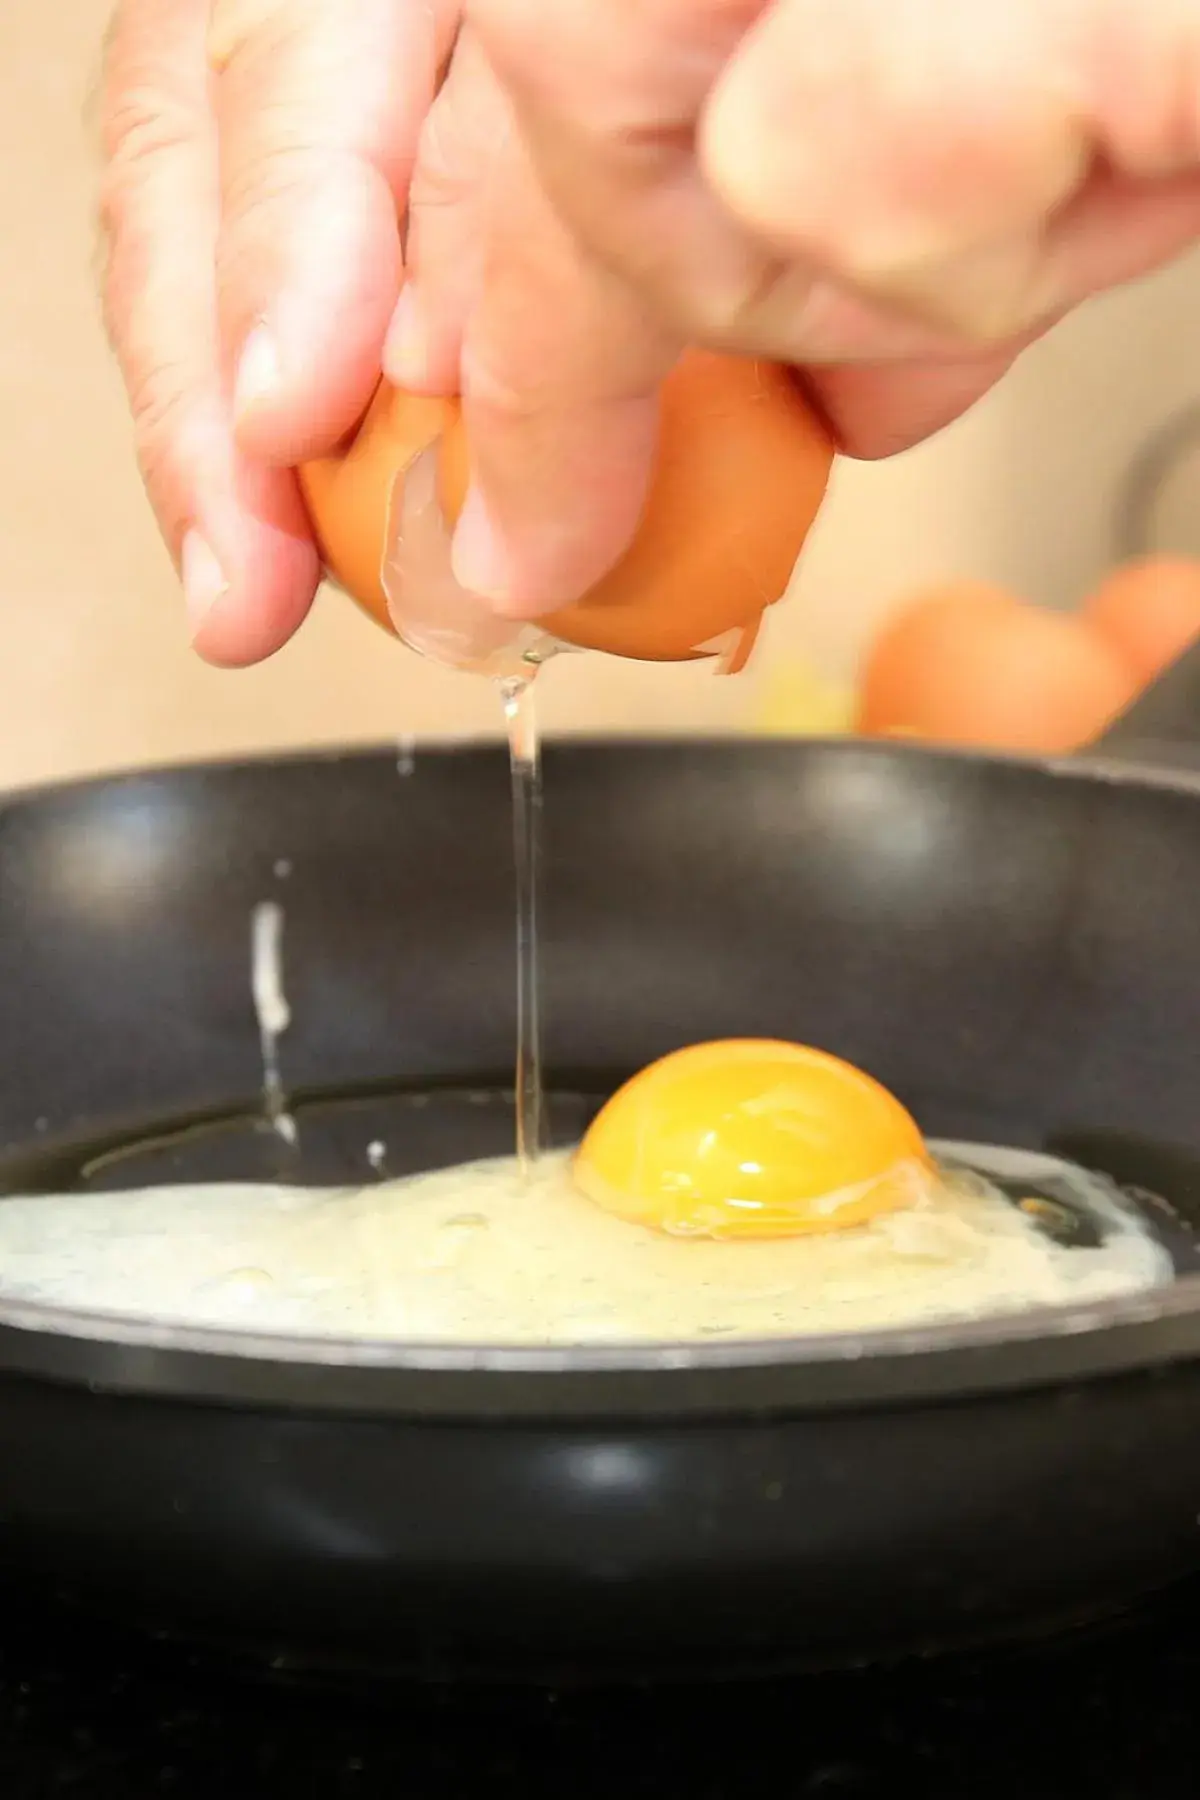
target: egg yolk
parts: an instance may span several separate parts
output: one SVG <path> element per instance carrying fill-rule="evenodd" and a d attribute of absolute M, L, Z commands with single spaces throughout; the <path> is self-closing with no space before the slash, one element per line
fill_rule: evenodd
<path fill-rule="evenodd" d="M 634 1076 L 610 1099 L 591 1125 L 574 1157 L 573 1176 L 577 1188 L 592 1202 L 625 1219 L 675 1234 L 720 1238 L 760 1238 L 829 1231 L 862 1224 L 880 1214 L 912 1205 L 927 1188 L 932 1166 L 919 1129 L 904 1107 L 874 1079 L 833 1055 L 801 1045 L 767 1040 L 732 1040 L 692 1046 L 669 1055 Z"/>

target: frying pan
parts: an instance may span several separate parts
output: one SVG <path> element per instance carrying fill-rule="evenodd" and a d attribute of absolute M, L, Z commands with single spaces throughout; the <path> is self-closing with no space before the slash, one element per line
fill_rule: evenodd
<path fill-rule="evenodd" d="M 740 1672 L 906 1654 L 1037 1629 L 1123 1605 L 1200 1567 L 1200 858 L 1200 784 L 1190 771 L 1200 672 L 1189 655 L 1084 760 L 1011 760 L 860 742 L 563 742 L 546 756 L 544 970 L 553 1119 L 568 1140 L 627 1072 L 685 1041 L 755 1033 L 817 1042 L 866 1067 L 899 1094 L 933 1136 L 1052 1148 L 1150 1192 L 1180 1278 L 1153 1295 L 1012 1318 L 847 1338 L 531 1350 L 283 1341 L 0 1307 L 0 1567 L 143 1624 L 298 1664 L 551 1681 Z M 131 775 L 13 797 L 0 811 L 0 1178 L 7 1190 L 243 1177 L 370 1180 L 364 1145 L 385 1142 L 388 1174 L 510 1149 L 513 1015 L 510 795 L 503 752 L 475 746 L 420 753 L 408 775 L 390 754 L 321 755 Z M 284 907 L 284 979 L 293 1016 L 281 1060 L 299 1131 L 293 1146 L 263 1122 L 261 1054 L 248 978 L 250 916 L 265 898 Z"/>

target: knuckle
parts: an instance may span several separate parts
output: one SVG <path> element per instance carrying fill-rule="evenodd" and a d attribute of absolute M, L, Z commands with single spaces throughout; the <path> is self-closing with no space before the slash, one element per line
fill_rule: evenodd
<path fill-rule="evenodd" d="M 159 154 L 174 150 L 195 136 L 194 112 L 163 89 L 146 80 L 108 90 L 103 113 L 105 169 L 114 181 L 129 171 L 139 169 Z"/>
<path fill-rule="evenodd" d="M 124 193 L 101 200 L 96 246 L 103 322 L 110 346 L 114 349 L 124 371 L 132 339 L 136 336 L 135 319 L 140 298 L 148 286 L 150 261 L 144 223 L 135 209 L 124 204 Z"/>
<path fill-rule="evenodd" d="M 126 271 L 126 261 L 118 241 L 113 234 L 102 228 L 98 238 L 98 252 L 102 319 L 109 346 L 116 355 L 124 373 L 125 353 L 133 287 Z"/>
<path fill-rule="evenodd" d="M 289 16 L 295 9 L 275 0 L 212 0 L 207 39 L 208 62 L 215 73 L 221 74 L 241 55 L 251 50 L 267 49 L 287 28 Z"/>
<path fill-rule="evenodd" d="M 116 240 L 139 235 L 143 216 L 178 166 L 195 152 L 200 123 L 195 105 L 173 87 L 156 58 L 145 27 L 136 31 L 131 7 L 118 8 L 107 38 L 99 96 L 100 168 L 95 208 L 103 260 L 107 264 Z"/>
<path fill-rule="evenodd" d="M 167 542 L 174 545 L 187 525 L 181 498 L 182 488 L 177 476 L 181 460 L 180 447 L 186 424 L 187 402 L 186 371 L 169 363 L 157 362 L 126 381 L 132 419 L 134 449 L 146 491 Z"/>
<path fill-rule="evenodd" d="M 147 471 L 152 471 L 165 459 L 182 411 L 183 401 L 182 371 L 168 364 L 159 363 L 149 367 L 127 383 L 135 440 L 140 460 Z"/>
<path fill-rule="evenodd" d="M 1090 23 L 1086 60 L 1102 142 L 1119 168 L 1130 175 L 1153 178 L 1193 169 L 1200 158 L 1200 21 L 1193 6 L 1177 3 L 1137 8 L 1111 5 L 1099 7 Z"/>
<path fill-rule="evenodd" d="M 127 211 L 165 160 L 188 148 L 195 138 L 195 119 L 190 109 L 150 82 L 122 85 L 106 93 L 103 114 L 103 162 L 99 185 L 98 212 L 106 231 L 118 230 Z"/>
<path fill-rule="evenodd" d="M 331 209 L 345 193 L 347 160 L 332 152 L 319 153 L 281 144 L 266 144 L 228 169 L 223 189 L 220 226 L 216 251 L 216 273 L 219 292 L 225 293 L 230 283 L 249 292 L 270 289 L 280 281 L 297 247 L 320 214 L 318 196 L 326 195 Z"/>
<path fill-rule="evenodd" d="M 454 203 L 478 188 L 501 155 L 511 132 L 511 119 L 506 96 L 475 40 L 468 35 L 460 39 L 448 77 L 429 111 L 420 134 L 410 193 L 416 205 Z"/>
<path fill-rule="evenodd" d="M 319 158 L 315 154 L 288 142 L 273 142 L 261 141 L 252 152 L 229 162 L 223 174 L 222 193 L 223 213 L 227 226 L 253 221 L 258 215 L 291 205 L 320 181 L 321 168 L 329 169 L 330 152 Z"/>
<path fill-rule="evenodd" d="M 110 169 L 102 180 L 97 219 L 96 254 L 103 320 L 107 335 L 124 369 L 128 362 L 138 360 L 138 344 L 144 321 L 160 298 L 160 291 L 167 276 L 162 251 L 165 230 L 172 224 L 172 200 L 178 196 L 169 154 L 160 146 L 146 164 Z"/>
<path fill-rule="evenodd" d="M 718 349 L 729 347 L 738 339 L 740 326 L 753 309 L 757 296 L 744 282 L 732 287 L 711 282 L 677 285 L 667 295 L 666 304 L 672 323 L 691 340 Z"/>
<path fill-rule="evenodd" d="M 124 0 L 115 10 L 104 39 L 98 91 L 94 97 L 98 112 L 102 155 L 106 166 L 138 165 L 161 149 L 167 149 L 195 132 L 195 107 L 184 99 L 173 77 L 173 66 L 163 42 L 165 35 L 152 7 Z"/>
<path fill-rule="evenodd" d="M 449 109 L 435 106 L 428 117 L 422 136 L 410 186 L 410 199 L 414 207 L 453 205 L 468 197 L 480 184 L 492 145 L 471 137 L 471 121 L 465 121 Z"/>

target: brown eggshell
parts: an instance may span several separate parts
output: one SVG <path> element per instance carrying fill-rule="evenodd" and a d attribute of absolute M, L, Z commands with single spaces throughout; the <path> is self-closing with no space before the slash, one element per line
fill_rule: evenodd
<path fill-rule="evenodd" d="M 888 618 L 868 649 L 861 672 L 856 730 L 867 735 L 906 735 L 945 744 L 1052 753 L 1074 750 L 1093 739 L 1134 697 L 1137 678 L 1100 634 L 1079 618 L 1033 605 L 992 584 L 964 580 L 946 583 L 915 598 Z"/>
<path fill-rule="evenodd" d="M 741 631 L 739 660 L 744 660 L 765 608 L 781 597 L 826 489 L 833 454 L 830 439 L 787 372 L 773 365 L 690 350 L 663 385 L 658 449 L 650 492 L 634 542 L 613 570 L 582 599 L 543 618 L 543 628 L 567 643 L 643 660 L 684 660 Z M 468 455 L 459 403 L 408 395 L 383 384 L 355 435 L 335 454 L 308 464 L 299 475 L 324 562 L 337 581 L 380 622 L 390 629 L 380 575 L 390 496 L 396 477 L 419 451 L 441 435 L 440 468 L 443 507 L 453 523 L 461 506 L 468 480 Z"/>
<path fill-rule="evenodd" d="M 1083 602 L 1082 615 L 1109 641 L 1144 683 L 1152 680 L 1200 636 L 1200 562 L 1177 556 L 1146 556 L 1112 570 L 1098 588 Z"/>

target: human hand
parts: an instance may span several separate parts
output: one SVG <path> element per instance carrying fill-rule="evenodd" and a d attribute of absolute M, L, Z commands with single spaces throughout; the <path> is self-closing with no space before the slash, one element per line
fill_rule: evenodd
<path fill-rule="evenodd" d="M 399 218 L 410 196 L 421 211 L 420 145 L 443 102 L 431 105 L 460 20 L 455 0 L 120 0 L 110 34 L 103 99 L 104 173 L 102 216 L 107 242 L 104 309 L 133 410 L 139 458 L 151 501 L 182 576 L 196 648 L 211 662 L 239 666 L 270 654 L 291 635 L 306 614 L 319 576 L 318 561 L 290 464 L 330 448 L 354 424 L 370 398 L 403 274 Z"/>
<path fill-rule="evenodd" d="M 516 110 L 521 135 L 489 214 L 490 247 L 461 347 L 461 375 L 477 481 L 459 526 L 454 558 L 458 578 L 516 616 L 531 616 L 576 597 L 612 564 L 635 530 L 653 453 L 655 387 L 683 344 L 693 342 L 793 363 L 848 453 L 875 458 L 919 440 L 959 415 L 995 382 L 1024 346 L 1077 303 L 1166 261 L 1200 234 L 1200 11 L 1185 0 L 561 0 L 466 0 L 466 12 Z M 397 366 L 419 386 L 419 354 Z"/>

